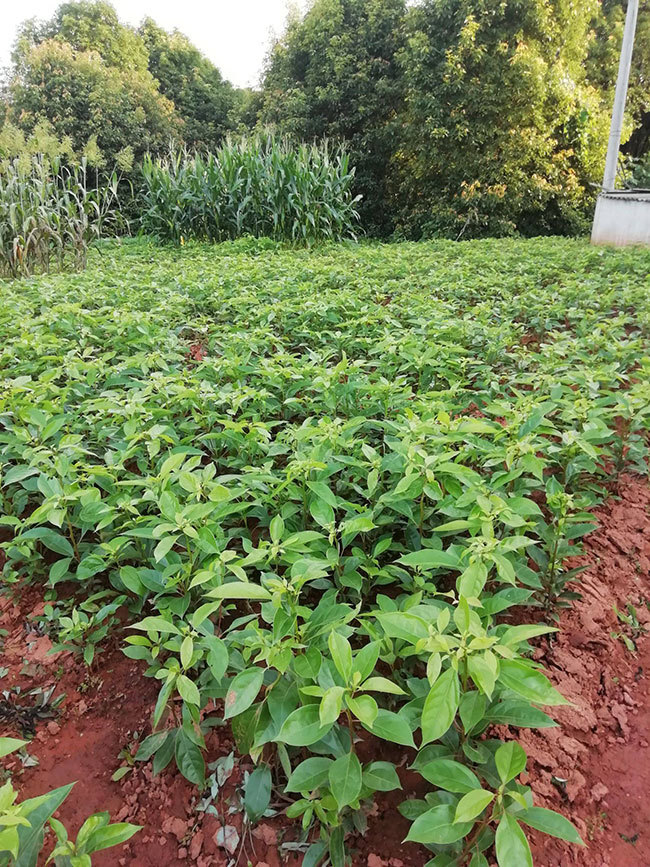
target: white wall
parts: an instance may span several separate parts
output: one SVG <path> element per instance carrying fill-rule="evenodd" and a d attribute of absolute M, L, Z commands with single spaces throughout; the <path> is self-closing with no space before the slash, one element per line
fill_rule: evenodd
<path fill-rule="evenodd" d="M 650 245 L 650 192 L 621 192 L 600 193 L 597 201 L 591 237 L 592 244 L 607 244 L 619 246 L 630 245 Z"/>

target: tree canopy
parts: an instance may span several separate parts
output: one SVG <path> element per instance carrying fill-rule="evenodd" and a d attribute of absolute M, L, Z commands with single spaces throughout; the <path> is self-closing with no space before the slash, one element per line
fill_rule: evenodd
<path fill-rule="evenodd" d="M 304 15 L 292 14 L 283 35 L 269 48 L 261 89 L 237 90 L 182 32 L 168 32 L 147 17 L 137 29 L 122 23 L 108 0 L 68 0 L 46 21 L 27 20 L 18 33 L 10 76 L 0 95 L 0 157 L 21 148 L 90 155 L 98 163 L 136 164 L 146 152 L 161 153 L 173 144 L 214 151 L 229 132 L 271 126 L 295 140 L 344 142 L 356 171 L 356 192 L 363 196 L 360 209 L 366 231 L 373 235 L 469 237 L 484 234 L 576 232 L 585 228 L 602 173 L 627 0 L 312 0 Z M 635 160 L 640 176 L 650 176 L 650 6 L 644 1 L 640 11 L 629 91 L 624 151 Z"/>
<path fill-rule="evenodd" d="M 366 225 L 372 228 L 386 228 L 387 215 L 383 209 L 386 197 L 387 171 L 393 149 L 395 120 L 402 101 L 403 83 L 397 61 L 398 52 L 403 47 L 405 0 L 316 0 L 302 19 L 295 17 L 291 20 L 284 36 L 272 47 L 264 80 L 261 119 L 263 123 L 276 123 L 282 130 L 301 138 L 332 138 L 348 142 L 352 163 L 356 166 L 359 191 L 363 194 L 362 211 Z"/>

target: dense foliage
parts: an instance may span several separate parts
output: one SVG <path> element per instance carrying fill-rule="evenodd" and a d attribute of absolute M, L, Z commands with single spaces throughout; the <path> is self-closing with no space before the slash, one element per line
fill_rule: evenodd
<path fill-rule="evenodd" d="M 122 150 L 128 147 L 137 157 L 150 150 L 165 148 L 179 127 L 173 104 L 160 93 L 157 83 L 147 68 L 148 54 L 142 41 L 129 27 L 120 24 L 114 9 L 109 3 L 69 3 L 62 4 L 52 20 L 39 25 L 33 21 L 27 22 L 19 35 L 14 53 L 14 74 L 10 83 L 8 118 L 29 135 L 39 122 L 48 122 L 59 139 L 67 138 L 75 151 L 80 152 L 91 137 L 96 141 L 104 158 L 113 164 Z"/>
<path fill-rule="evenodd" d="M 110 2 L 64 2 L 49 21 L 30 20 L 21 28 L 14 51 L 14 68 L 9 86 L 7 119 L 29 136 L 38 123 L 48 122 L 59 139 L 67 139 L 78 153 L 93 136 L 104 159 L 113 164 L 125 147 L 138 159 L 147 151 L 160 152 L 168 148 L 170 139 L 214 147 L 237 122 L 238 95 L 229 83 L 223 80 L 218 70 L 181 33 L 167 33 L 147 18 L 138 31 L 122 24 Z"/>
<path fill-rule="evenodd" d="M 600 180 L 610 120 L 597 92 L 587 85 L 583 69 L 593 4 L 562 0 L 501 4 L 472 0 L 424 0 L 411 15 L 408 48 L 403 55 L 403 69 L 407 84 L 404 145 L 396 158 L 397 209 L 401 209 L 398 228 L 409 236 L 476 234 L 502 235 L 519 231 L 525 234 L 576 233 L 585 214 L 585 203 L 593 199 L 588 182 Z"/>
<path fill-rule="evenodd" d="M 237 140 L 228 140 L 214 152 L 203 157 L 180 152 L 163 159 L 154 160 L 147 156 L 143 168 L 144 188 L 141 205 L 141 224 L 143 229 L 161 240 L 179 243 L 189 239 L 216 241 L 232 239 L 247 235 L 301 243 L 354 237 L 358 217 L 351 189 L 354 176 L 345 153 L 336 149 L 331 153 L 326 143 L 319 145 L 295 145 L 270 135 L 257 135 Z"/>
<path fill-rule="evenodd" d="M 61 269 L 65 267 L 85 268 L 89 244 L 111 229 L 121 228 L 122 218 L 118 210 L 117 177 L 114 173 L 108 183 L 98 183 L 97 174 L 89 169 L 86 160 L 68 169 L 59 158 L 41 155 L 28 158 L 16 158 L 0 166 L 0 276 L 26 276 L 38 271 L 48 271 L 52 266 Z"/>
<path fill-rule="evenodd" d="M 356 170 L 355 186 L 363 228 L 369 235 L 409 237 L 582 233 L 590 221 L 602 171 L 626 5 L 624 0 L 421 0 L 313 0 L 303 16 L 291 15 L 285 32 L 270 49 L 260 90 L 236 90 L 181 32 L 167 32 L 148 17 L 138 29 L 122 24 L 107 0 L 67 0 L 47 21 L 28 20 L 19 31 L 9 76 L 0 105 L 0 157 L 38 151 L 34 143 L 46 139 L 50 148 L 109 166 L 139 164 L 147 151 L 159 157 L 173 146 L 214 151 L 229 133 L 276 127 L 278 134 L 309 143 L 326 139 L 345 147 Z M 650 145 L 650 10 L 643 3 L 639 16 L 624 134 L 626 177 L 638 185 Z"/>
<path fill-rule="evenodd" d="M 159 84 L 161 93 L 173 102 L 175 109 L 181 120 L 180 137 L 187 146 L 195 148 L 215 148 L 236 124 L 238 108 L 241 100 L 236 91 L 221 75 L 218 69 L 182 34 L 177 31 L 170 33 L 157 26 L 153 20 L 148 17 L 138 30 L 148 51 L 148 68 Z"/>
<path fill-rule="evenodd" d="M 41 585 L 60 614 L 43 623 L 54 639 L 94 662 L 87 646 L 102 642 L 106 622 L 126 636 L 125 652 L 161 683 L 150 734 L 136 757 L 160 772 L 172 762 L 200 788 L 205 782 L 204 735 L 222 717 L 230 721 L 239 749 L 258 765 L 247 784 L 246 805 L 252 821 L 264 813 L 274 788 L 292 802 L 286 812 L 302 822 L 306 863 L 316 865 L 328 852 L 334 867 L 344 865 L 348 835 L 362 831 L 374 796 L 402 785 L 385 744 L 400 744 L 431 789 L 424 799 L 405 799 L 400 809 L 412 822 L 409 838 L 437 853 L 435 865 L 484 867 L 492 850 L 501 867 L 525 867 L 532 863 L 524 828 L 532 827 L 578 843 L 577 831 L 561 816 L 533 805 L 530 787 L 518 781 L 527 757 L 515 741 L 517 728 L 554 725 L 547 709 L 563 702 L 531 655 L 530 641 L 551 631 L 559 610 L 579 589 L 579 574 L 565 562 L 591 527 L 589 511 L 625 466 L 647 472 L 645 435 L 650 424 L 648 252 L 604 251 L 576 241 L 546 240 L 375 246 L 342 245 L 293 252 L 263 240 L 165 251 L 145 242 L 103 245 L 101 269 L 2 285 L 0 370 L 3 374 L 0 451 L 5 586 Z M 522 605 L 539 607 L 540 624 L 527 624 Z M 361 761 L 358 736 L 378 755 L 377 760 Z M 513 727 L 503 742 L 495 737 L 494 724 Z"/>
<path fill-rule="evenodd" d="M 363 193 L 361 212 L 365 226 L 372 232 L 386 233 L 391 227 L 390 215 L 386 209 L 389 163 L 395 148 L 396 114 L 401 105 L 403 85 L 396 55 L 404 43 L 405 0 L 321 0 L 311 6 L 302 20 L 293 18 L 283 38 L 273 48 L 265 77 L 261 118 L 264 123 L 276 123 L 283 131 L 301 139 L 332 138 L 338 141 L 345 140 L 357 172 L 358 190 Z"/>

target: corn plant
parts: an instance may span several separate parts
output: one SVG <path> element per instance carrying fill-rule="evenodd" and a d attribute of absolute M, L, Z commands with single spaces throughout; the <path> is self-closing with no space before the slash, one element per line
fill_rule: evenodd
<path fill-rule="evenodd" d="M 108 225 L 119 218 L 116 211 L 118 178 L 115 173 L 100 187 L 96 176 L 94 186 L 90 177 L 91 172 L 84 158 L 79 165 L 66 166 L 59 157 L 50 158 L 42 154 L 5 162 L 0 171 L 0 275 L 13 277 L 28 276 L 36 272 L 69 267 L 80 270 L 86 266 L 89 243 L 100 236 Z"/>
<path fill-rule="evenodd" d="M 352 238 L 358 217 L 355 206 L 359 198 L 352 195 L 354 171 L 345 152 L 326 145 L 293 145 L 287 140 L 270 135 L 260 134 L 239 140 L 228 139 L 215 152 L 204 155 L 178 151 L 163 159 L 145 158 L 143 166 L 142 228 L 160 239 L 178 244 L 190 240 L 222 241 L 249 235 L 299 243 Z"/>

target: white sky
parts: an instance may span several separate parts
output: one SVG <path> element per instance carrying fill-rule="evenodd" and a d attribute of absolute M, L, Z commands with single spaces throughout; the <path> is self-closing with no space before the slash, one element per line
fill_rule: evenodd
<path fill-rule="evenodd" d="M 196 46 L 218 66 L 224 76 L 238 86 L 252 86 L 258 83 L 263 61 L 274 34 L 282 34 L 289 7 L 305 8 L 309 0 L 111 0 L 121 20 L 136 26 L 145 16 L 150 16 L 161 26 L 168 30 L 176 28 L 186 34 Z M 27 18 L 50 18 L 61 0 L 22 0 L 18 2 L 0 0 L 0 67 L 9 64 L 11 47 L 19 24 Z"/>

